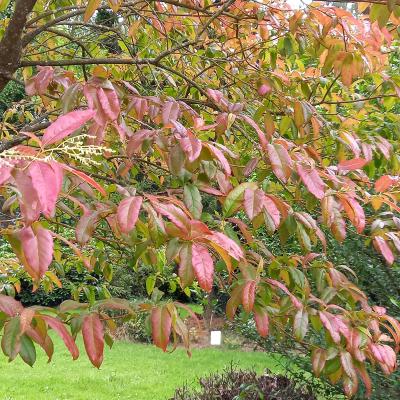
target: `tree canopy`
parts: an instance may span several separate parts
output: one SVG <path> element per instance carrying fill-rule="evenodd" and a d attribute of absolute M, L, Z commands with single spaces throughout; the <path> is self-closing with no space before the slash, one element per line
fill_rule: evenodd
<path fill-rule="evenodd" d="M 331 2 L 314 2 L 299 10 L 292 10 L 286 1 L 272 0 L 130 0 L 15 0 L 1 0 L 0 91 L 11 81 L 25 84 L 26 96 L 4 112 L 0 150 L 0 180 L 3 209 L 1 231 L 16 257 L 2 261 L 2 273 L 9 274 L 21 265 L 32 280 L 34 287 L 59 285 L 57 271 L 66 259 L 107 278 L 110 274 L 112 256 L 121 258 L 128 268 L 146 265 L 170 266 L 176 273 L 181 290 L 189 296 L 192 286 L 210 292 L 214 287 L 231 293 L 225 313 L 233 319 L 239 308 L 253 316 L 259 335 L 290 336 L 312 354 L 313 371 L 335 383 L 341 381 L 347 396 L 356 393 L 360 379 L 369 393 L 372 389 L 366 363 L 378 364 L 385 374 L 394 372 L 400 343 L 400 323 L 382 307 L 372 304 L 354 282 L 351 266 L 335 266 L 325 255 L 329 240 L 344 241 L 349 228 L 364 236 L 366 246 L 373 246 L 390 266 L 400 254 L 399 185 L 400 86 L 398 41 L 400 9 L 398 0 L 350 1 L 351 9 L 337 7 Z M 109 329 L 113 329 L 113 318 L 127 318 L 136 312 L 128 302 L 88 291 L 86 303 L 79 295 L 54 309 L 38 306 L 26 307 L 6 293 L 0 296 L 0 325 L 3 330 L 2 351 L 11 361 L 19 355 L 27 364 L 34 364 L 36 343 L 52 358 L 53 346 L 48 330 L 58 332 L 74 359 L 80 354 L 74 340 L 81 331 L 87 353 L 95 367 L 102 364 L 104 342 L 110 343 Z M 172 337 L 190 349 L 188 331 L 180 313 L 187 305 L 163 298 L 152 279 L 144 283 L 152 299 L 137 306 L 139 311 L 149 313 L 154 343 L 165 351 Z M 282 252 L 274 255 L 262 239 L 269 235 L 282 242 Z M 296 243 L 297 255 L 285 251 L 285 242 Z"/>

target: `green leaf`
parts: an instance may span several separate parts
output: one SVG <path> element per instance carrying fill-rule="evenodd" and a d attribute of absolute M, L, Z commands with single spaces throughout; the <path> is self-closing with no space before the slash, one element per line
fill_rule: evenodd
<path fill-rule="evenodd" d="M 195 219 L 199 219 L 201 218 L 202 210 L 203 209 L 201 196 L 199 190 L 195 185 L 191 184 L 186 184 L 184 187 L 184 192 L 183 196 L 184 202 L 187 207 L 192 214 Z"/>
<path fill-rule="evenodd" d="M 300 341 L 303 340 L 307 332 L 308 328 L 308 312 L 304 309 L 303 308 L 298 310 L 294 318 L 294 322 L 293 327 L 294 333 L 296 340 Z"/>
<path fill-rule="evenodd" d="M 387 5 L 381 4 L 374 4 L 371 6 L 370 13 L 370 18 L 372 22 L 377 21 L 381 29 L 385 26 L 389 19 L 391 13 Z"/>
<path fill-rule="evenodd" d="M 12 318 L 5 324 L 2 341 L 1 342 L 1 346 L 4 354 L 9 357 L 9 362 L 15 359 L 19 352 L 21 344 L 20 339 L 20 319 L 17 315 L 17 317 Z"/>
<path fill-rule="evenodd" d="M 151 275 L 147 277 L 146 282 L 146 290 L 149 296 L 150 295 L 151 295 L 154 289 L 156 281 L 156 277 L 153 275 Z"/>
<path fill-rule="evenodd" d="M 230 192 L 226 198 L 223 207 L 224 216 L 228 217 L 235 213 L 240 207 L 244 197 L 244 191 L 249 188 L 250 189 L 257 190 L 257 184 L 254 182 L 246 182 L 239 185 Z"/>
<path fill-rule="evenodd" d="M 20 356 L 27 365 L 33 366 L 36 360 L 36 350 L 34 345 L 32 341 L 28 336 L 22 334 L 21 338 L 20 343 L 21 341 L 21 347 L 19 352 Z"/>
<path fill-rule="evenodd" d="M 10 0 L 1 0 L 0 3 L 0 12 L 1 12 L 5 11 L 8 6 L 10 2 Z"/>

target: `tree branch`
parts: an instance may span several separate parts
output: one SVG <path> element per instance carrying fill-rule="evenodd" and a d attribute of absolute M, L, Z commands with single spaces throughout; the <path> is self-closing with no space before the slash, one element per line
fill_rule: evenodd
<path fill-rule="evenodd" d="M 22 50 L 22 36 L 28 16 L 33 9 L 36 2 L 36 0 L 16 0 L 15 9 L 0 43 L 0 93 L 11 79 L 15 71 L 17 70 Z"/>

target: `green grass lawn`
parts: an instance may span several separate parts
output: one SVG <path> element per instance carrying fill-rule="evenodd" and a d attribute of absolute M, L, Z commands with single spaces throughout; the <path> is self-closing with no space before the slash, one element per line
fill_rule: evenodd
<path fill-rule="evenodd" d="M 0 357 L 0 400 L 123 400 L 164 400 L 173 395 L 175 388 L 182 385 L 186 382 L 192 385 L 196 384 L 196 379 L 213 371 L 221 370 L 232 362 L 241 367 L 254 368 L 261 373 L 266 367 L 274 372 L 282 372 L 278 358 L 270 354 L 254 352 L 245 352 L 212 348 L 194 350 L 192 357 L 188 358 L 184 350 L 180 349 L 171 354 L 166 354 L 152 346 L 120 342 L 116 342 L 112 350 L 106 349 L 104 363 L 99 371 L 91 366 L 81 347 L 81 357 L 74 362 L 58 341 L 52 362 L 48 364 L 42 352 L 38 348 L 38 360 L 32 369 L 19 359 L 9 364 L 4 357 Z"/>

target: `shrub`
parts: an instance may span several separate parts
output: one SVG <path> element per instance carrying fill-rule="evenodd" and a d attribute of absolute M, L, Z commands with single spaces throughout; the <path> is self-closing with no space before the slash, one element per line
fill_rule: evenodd
<path fill-rule="evenodd" d="M 268 371 L 261 375 L 257 375 L 256 371 L 237 370 L 232 365 L 220 374 L 213 374 L 205 378 L 199 380 L 201 389 L 197 391 L 190 391 L 186 386 L 181 388 L 177 389 L 174 396 L 171 400 L 239 400 L 243 399 L 250 400 L 262 400 L 266 399 L 271 400 L 315 400 L 316 396 L 314 395 L 310 386 L 300 385 L 287 377 L 279 375 L 271 375 Z"/>

